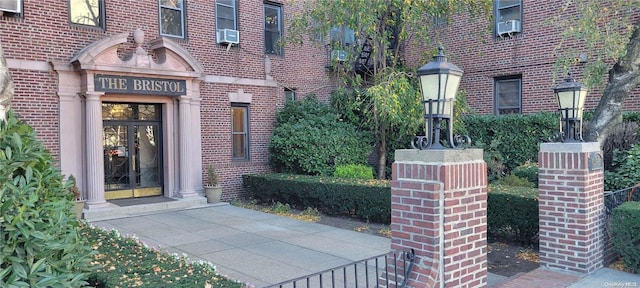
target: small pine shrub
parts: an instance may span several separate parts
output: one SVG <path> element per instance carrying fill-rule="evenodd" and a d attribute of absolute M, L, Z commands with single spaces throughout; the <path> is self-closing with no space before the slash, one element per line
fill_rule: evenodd
<path fill-rule="evenodd" d="M 626 202 L 619 206 L 613 210 L 611 226 L 613 235 L 613 244 L 614 250 L 621 255 L 626 268 L 635 273 L 640 272 L 640 247 L 638 244 L 638 239 L 640 239 L 640 202 Z"/>
<path fill-rule="evenodd" d="M 79 287 L 89 284 L 85 281 L 90 271 L 92 250 L 85 238 L 81 237 L 73 208 L 73 195 L 70 191 L 72 183 L 63 181 L 63 175 L 55 166 L 52 158 L 41 142 L 36 139 L 36 135 L 32 128 L 18 120 L 10 109 L 6 121 L 0 121 L 0 188 L 0 261 L 0 287 Z"/>
<path fill-rule="evenodd" d="M 530 182 L 534 184 L 535 187 L 539 186 L 538 185 L 538 169 L 539 171 L 538 163 L 532 162 L 527 162 L 523 164 L 516 167 L 512 172 L 512 174 L 518 177 L 526 179 Z"/>
<path fill-rule="evenodd" d="M 372 167 L 364 165 L 352 164 L 347 165 L 343 165 L 337 166 L 335 171 L 333 175 L 335 177 L 341 178 L 358 179 L 374 179 L 374 175 Z"/>
<path fill-rule="evenodd" d="M 531 188 L 535 188 L 535 184 L 529 181 L 528 179 L 516 176 L 515 174 L 511 174 L 507 176 L 498 180 L 496 184 L 506 186 L 524 187 Z"/>

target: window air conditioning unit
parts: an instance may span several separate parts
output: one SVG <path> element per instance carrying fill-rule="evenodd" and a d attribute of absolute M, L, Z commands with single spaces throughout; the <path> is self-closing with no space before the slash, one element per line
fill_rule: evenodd
<path fill-rule="evenodd" d="M 344 50 L 332 50 L 331 53 L 331 60 L 334 61 L 342 62 L 346 61 L 347 55 L 346 51 Z"/>
<path fill-rule="evenodd" d="M 4 12 L 17 13 L 21 13 L 22 5 L 22 0 L 0 0 L 0 11 Z"/>
<path fill-rule="evenodd" d="M 498 35 L 517 33 L 521 31 L 520 22 L 521 21 L 515 20 L 509 20 L 507 21 L 498 23 Z"/>
<path fill-rule="evenodd" d="M 239 32 L 238 30 L 226 29 L 222 29 L 217 31 L 217 43 L 220 44 L 224 43 L 227 44 L 239 44 Z"/>

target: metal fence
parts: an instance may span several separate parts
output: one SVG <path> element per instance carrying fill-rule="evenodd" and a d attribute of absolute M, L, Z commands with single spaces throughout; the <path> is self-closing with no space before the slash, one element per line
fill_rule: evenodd
<path fill-rule="evenodd" d="M 346 288 L 369 287 L 389 287 L 404 288 L 408 280 L 416 258 L 414 250 L 412 249 L 408 251 L 394 251 L 323 271 L 309 275 L 264 287 L 267 288 L 320 288 L 329 287 L 333 288 L 342 287 Z"/>
<path fill-rule="evenodd" d="M 604 202 L 605 206 L 605 213 L 607 218 L 610 217 L 614 209 L 619 206 L 625 202 L 634 201 L 640 201 L 640 187 L 636 186 L 615 191 L 611 191 L 605 192 Z"/>

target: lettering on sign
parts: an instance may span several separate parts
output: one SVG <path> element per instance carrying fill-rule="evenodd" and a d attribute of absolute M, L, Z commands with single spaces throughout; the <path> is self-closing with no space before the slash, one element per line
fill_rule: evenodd
<path fill-rule="evenodd" d="M 604 165 L 603 159 L 602 155 L 598 152 L 593 152 L 589 155 L 588 166 L 589 170 L 591 171 L 603 169 Z"/>
<path fill-rule="evenodd" d="M 94 76 L 94 87 L 95 91 L 103 91 L 109 93 L 136 94 L 155 95 L 162 95 L 175 96 L 186 95 L 186 80 L 136 77 L 129 76 L 107 75 L 98 74 Z"/>

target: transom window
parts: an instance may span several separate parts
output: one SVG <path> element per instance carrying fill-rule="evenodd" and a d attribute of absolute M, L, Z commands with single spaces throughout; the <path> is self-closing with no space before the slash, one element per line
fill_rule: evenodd
<path fill-rule="evenodd" d="M 281 21 L 282 17 L 282 7 L 277 5 L 265 3 L 264 6 L 264 18 L 265 40 L 265 53 L 271 54 L 282 55 L 282 47 L 280 41 L 282 34 L 282 25 Z"/>
<path fill-rule="evenodd" d="M 167 36 L 183 38 L 185 37 L 185 9 L 183 0 L 159 0 L 160 34 L 164 36 Z"/>
<path fill-rule="evenodd" d="M 237 16 L 236 8 L 237 10 L 236 0 L 216 0 L 216 30 L 227 29 L 237 30 L 237 19 L 236 14 Z"/>
<path fill-rule="evenodd" d="M 69 15 L 71 23 L 76 24 L 90 26 L 94 27 L 105 28 L 104 0 L 69 0 Z"/>
<path fill-rule="evenodd" d="M 248 106 L 231 106 L 232 116 L 232 156 L 233 160 L 249 160 L 249 136 L 248 125 L 249 121 L 248 110 Z"/>
<path fill-rule="evenodd" d="M 495 78 L 495 112 L 497 115 L 512 114 L 520 114 L 521 110 L 522 94 L 521 95 L 522 79 L 519 74 L 518 76 L 505 77 Z"/>

